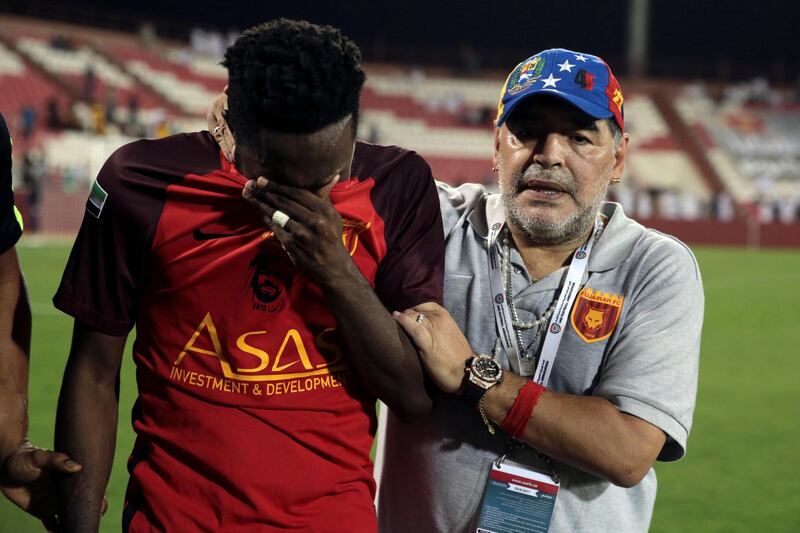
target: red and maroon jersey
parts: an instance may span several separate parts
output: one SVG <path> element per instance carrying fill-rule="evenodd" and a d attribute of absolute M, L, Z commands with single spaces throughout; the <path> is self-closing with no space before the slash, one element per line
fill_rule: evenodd
<path fill-rule="evenodd" d="M 126 335 L 135 323 L 137 336 L 133 348 L 139 394 L 132 418 L 137 440 L 128 466 L 131 473 L 124 519 L 131 531 L 247 531 L 277 529 L 304 531 L 375 531 L 374 484 L 369 454 L 376 425 L 374 401 L 356 375 L 336 329 L 360 325 L 335 323 L 319 288 L 294 266 L 279 243 L 240 194 L 246 179 L 224 158 L 210 133 L 202 132 L 128 144 L 113 155 L 101 171 L 87 203 L 87 212 L 54 301 L 55 306 L 91 327 L 109 335 Z M 335 185 L 329 196 L 344 220 L 343 243 L 388 310 L 400 310 L 427 301 L 441 301 L 443 266 L 443 234 L 436 190 L 428 165 L 416 154 L 399 148 L 356 143 L 352 178 Z"/>

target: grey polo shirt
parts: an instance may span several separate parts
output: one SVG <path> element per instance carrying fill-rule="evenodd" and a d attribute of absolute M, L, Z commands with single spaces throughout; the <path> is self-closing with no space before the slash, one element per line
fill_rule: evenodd
<path fill-rule="evenodd" d="M 704 297 L 699 270 L 690 249 L 674 238 L 646 228 L 625 216 L 619 204 L 603 203 L 601 211 L 608 221 L 590 257 L 581 295 L 575 303 L 555 361 L 548 388 L 569 394 L 603 396 L 618 408 L 656 425 L 668 436 L 658 460 L 672 461 L 683 457 L 695 403 Z M 412 531 L 453 533 L 467 530 L 476 516 L 491 462 L 506 450 L 506 435 L 500 430 L 494 438 L 486 430 L 478 413 L 458 400 L 441 395 L 429 417 L 407 425 L 388 414 L 378 508 L 380 532 L 395 533 Z M 438 185 L 446 240 L 444 302 L 477 353 L 492 353 L 497 338 L 487 266 L 487 212 L 501 208 L 500 196 L 488 194 L 481 186 L 470 184 L 455 188 Z M 554 464 L 562 480 L 550 532 L 642 532 L 648 530 L 656 493 L 656 476 L 652 468 L 638 485 L 625 489 L 561 463 Z M 566 266 L 533 284 L 519 255 L 512 249 L 512 284 L 520 319 L 526 323 L 539 317 L 550 306 L 566 276 Z M 547 469 L 529 448 L 513 454 L 513 461 Z M 522 343 L 538 354 L 542 338 L 527 331 Z M 518 372 L 518 362 L 509 360 L 501 348 L 497 356 L 504 368 Z"/>

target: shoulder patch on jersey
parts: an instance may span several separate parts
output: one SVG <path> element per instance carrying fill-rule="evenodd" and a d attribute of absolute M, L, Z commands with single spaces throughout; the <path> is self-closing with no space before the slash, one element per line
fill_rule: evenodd
<path fill-rule="evenodd" d="M 103 208 L 108 197 L 107 193 L 97 181 L 95 180 L 92 187 L 86 206 L 87 211 L 96 218 L 100 217 Z"/>
<path fill-rule="evenodd" d="M 617 324 L 621 311 L 624 299 L 624 295 L 611 294 L 593 290 L 587 287 L 580 292 L 573 308 L 570 319 L 573 328 L 580 338 L 589 343 L 598 342 L 607 338 L 612 334 Z"/>

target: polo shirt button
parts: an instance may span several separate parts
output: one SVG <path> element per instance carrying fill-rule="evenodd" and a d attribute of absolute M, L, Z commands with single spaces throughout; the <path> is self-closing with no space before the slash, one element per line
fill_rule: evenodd
<path fill-rule="evenodd" d="M 514 267 L 514 269 L 515 273 L 520 274 L 522 273 L 522 270 L 518 267 Z"/>

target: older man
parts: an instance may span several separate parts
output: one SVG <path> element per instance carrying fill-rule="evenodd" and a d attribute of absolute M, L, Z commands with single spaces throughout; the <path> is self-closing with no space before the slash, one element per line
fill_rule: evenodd
<path fill-rule="evenodd" d="M 395 315 L 420 349 L 424 365 L 441 391 L 432 414 L 409 426 L 389 414 L 378 511 L 381 531 L 505 531 L 647 531 L 656 494 L 655 460 L 671 461 L 683 457 L 695 402 L 703 300 L 700 275 L 693 254 L 679 240 L 645 228 L 625 216 L 620 205 L 602 202 L 608 187 L 622 177 L 629 140 L 624 128 L 622 92 L 608 65 L 598 57 L 557 48 L 534 55 L 514 68 L 503 88 L 495 130 L 494 161 L 502 194 L 488 194 L 481 186 L 439 187 L 446 242 L 445 309 L 428 303 Z"/>

